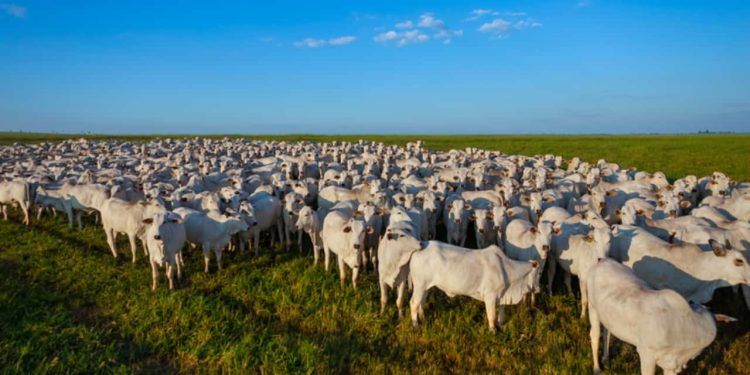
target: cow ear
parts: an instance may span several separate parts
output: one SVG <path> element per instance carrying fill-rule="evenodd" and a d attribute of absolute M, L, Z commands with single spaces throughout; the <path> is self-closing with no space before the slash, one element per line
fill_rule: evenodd
<path fill-rule="evenodd" d="M 465 210 L 469 210 L 473 207 L 471 205 L 467 204 L 465 204 L 464 207 Z"/>
<path fill-rule="evenodd" d="M 721 314 L 713 314 L 714 318 L 717 322 L 728 323 L 736 322 L 739 320 L 737 319 L 727 315 Z"/>
<path fill-rule="evenodd" d="M 614 190 L 610 190 L 605 193 L 609 196 L 614 196 L 618 193 Z"/>
<path fill-rule="evenodd" d="M 732 246 L 728 239 L 725 239 L 725 247 L 727 250 L 731 250 L 732 248 Z"/>
<path fill-rule="evenodd" d="M 534 233 L 535 234 L 539 232 L 538 228 L 536 227 L 531 227 L 530 229 L 531 233 Z"/>
<path fill-rule="evenodd" d="M 153 218 L 148 218 L 141 221 L 145 224 L 152 224 L 153 222 Z"/>
<path fill-rule="evenodd" d="M 640 209 L 636 211 L 636 214 L 641 216 L 644 215 L 644 210 L 642 209 Z"/>
<path fill-rule="evenodd" d="M 374 232 L 374 228 L 372 226 L 368 226 L 367 228 L 367 232 L 368 234 L 372 234 Z"/>
<path fill-rule="evenodd" d="M 710 245 L 715 255 L 721 257 L 725 256 L 727 251 L 726 250 L 717 240 L 711 239 L 709 241 L 709 245 Z"/>
<path fill-rule="evenodd" d="M 686 200 L 682 200 L 684 201 L 680 201 L 679 205 L 681 206 L 679 207 L 685 208 L 689 207 L 691 204 L 691 202 Z"/>
<path fill-rule="evenodd" d="M 533 269 L 536 269 L 537 268 L 539 264 L 536 260 L 533 260 L 530 262 Z"/>
<path fill-rule="evenodd" d="M 348 226 L 344 227 L 343 231 L 344 233 L 348 233 L 352 231 L 352 227 L 351 226 Z"/>

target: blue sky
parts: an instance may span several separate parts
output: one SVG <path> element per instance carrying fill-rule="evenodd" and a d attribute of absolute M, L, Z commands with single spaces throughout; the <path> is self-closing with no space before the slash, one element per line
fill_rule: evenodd
<path fill-rule="evenodd" d="M 693 132 L 702 130 L 750 132 L 750 1 L 610 1 L 606 0 L 504 1 L 153 1 L 46 1 L 0 0 L 0 130 L 114 133 L 608 133 Z"/>

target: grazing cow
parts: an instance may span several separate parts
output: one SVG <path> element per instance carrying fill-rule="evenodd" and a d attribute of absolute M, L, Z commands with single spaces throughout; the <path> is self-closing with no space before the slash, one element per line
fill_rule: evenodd
<path fill-rule="evenodd" d="M 540 267 L 537 261 L 516 261 L 510 258 L 496 245 L 479 250 L 471 250 L 456 246 L 430 240 L 423 250 L 412 253 L 409 265 L 409 277 L 414 287 L 410 305 L 412 323 L 416 328 L 420 317 L 424 320 L 423 304 L 430 288 L 437 287 L 451 297 L 458 295 L 465 295 L 484 302 L 490 331 L 495 331 L 497 326 L 501 326 L 504 319 L 504 305 L 518 304 L 526 294 L 534 290 Z"/>
<path fill-rule="evenodd" d="M 355 290 L 360 267 L 362 263 L 361 257 L 364 245 L 365 234 L 372 233 L 373 229 L 366 226 L 361 213 L 355 210 L 356 203 L 348 201 L 338 203 L 330 209 L 323 222 L 321 237 L 323 241 L 326 272 L 329 268 L 330 255 L 332 251 L 337 257 L 339 269 L 340 283 L 343 289 L 346 276 L 345 264 L 352 269 L 352 283 Z"/>
<path fill-rule="evenodd" d="M 216 259 L 218 270 L 222 269 L 221 259 L 224 248 L 230 243 L 232 236 L 240 232 L 247 231 L 249 227 L 245 220 L 237 217 L 213 217 L 205 213 L 187 208 L 181 207 L 174 210 L 174 212 L 183 218 L 183 222 L 186 232 L 187 241 L 195 245 L 201 245 L 204 258 L 204 272 L 208 273 L 209 270 L 210 252 L 214 252 Z"/>
<path fill-rule="evenodd" d="M 726 249 L 713 239 L 709 242 L 714 251 L 702 251 L 699 246 L 692 244 L 670 244 L 641 228 L 625 226 L 615 226 L 610 256 L 633 269 L 638 276 L 657 289 L 669 288 L 674 290 L 690 300 L 700 303 L 705 303 L 711 300 L 714 290 L 720 287 L 742 284 L 750 284 L 750 267 L 740 251 Z"/>
<path fill-rule="evenodd" d="M 152 291 L 156 290 L 158 278 L 158 267 L 165 265 L 170 290 L 174 290 L 174 270 L 176 267 L 177 273 L 177 279 L 181 278 L 182 249 L 186 241 L 186 232 L 180 216 L 171 212 L 154 214 L 152 218 L 147 218 L 142 221 L 148 225 L 145 236 L 147 247 L 149 251 L 150 264 L 152 269 Z"/>
<path fill-rule="evenodd" d="M 59 188 L 59 193 L 67 198 L 65 202 L 66 204 L 66 214 L 71 217 L 75 215 L 79 228 L 82 228 L 82 223 L 81 216 L 83 212 L 89 213 L 102 210 L 102 206 L 106 200 L 110 197 L 110 192 L 104 185 L 94 184 L 75 184 L 65 183 Z M 68 223 L 70 224 L 72 228 L 72 223 Z"/>
<path fill-rule="evenodd" d="M 604 329 L 604 362 L 608 362 L 610 334 L 636 347 L 639 355 L 642 374 L 654 374 L 656 366 L 662 367 L 665 374 L 675 374 L 683 370 L 689 361 L 694 358 L 713 341 L 716 335 L 716 321 L 725 322 L 736 320 L 720 314 L 714 315 L 702 306 L 690 303 L 678 293 L 668 289 L 656 290 L 637 277 L 633 271 L 611 259 L 602 259 L 589 270 L 588 289 L 590 332 L 594 372 L 600 372 L 599 357 L 599 343 L 602 325 Z"/>
<path fill-rule="evenodd" d="M 33 202 L 31 197 L 32 195 L 30 184 L 25 180 L 0 181 L 0 208 L 4 217 L 4 220 L 8 221 L 7 208 L 8 205 L 17 205 L 21 210 L 24 216 L 23 222 L 26 226 L 30 224 L 29 215 L 29 211 Z"/>

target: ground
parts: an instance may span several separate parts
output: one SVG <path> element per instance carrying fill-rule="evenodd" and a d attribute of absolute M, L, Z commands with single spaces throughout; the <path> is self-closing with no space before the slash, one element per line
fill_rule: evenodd
<path fill-rule="evenodd" d="M 103 230 L 88 217 L 85 229 L 68 229 L 63 217 L 45 217 L 26 229 L 15 212 L 9 222 L 0 222 L 0 348 L 0 372 L 190 372 L 239 372 L 247 368 L 268 372 L 419 372 L 588 373 L 592 367 L 587 321 L 579 320 L 579 300 L 558 288 L 552 296 L 544 294 L 533 308 L 524 303 L 507 309 L 505 326 L 495 335 L 486 329 L 483 304 L 465 297 L 448 298 L 440 292 L 431 293 L 426 308 L 426 323 L 413 330 L 407 317 L 399 320 L 392 299 L 385 316 L 379 315 L 379 295 L 375 274 L 367 272 L 357 290 L 339 287 L 336 266 L 328 273 L 313 265 L 309 254 L 265 250 L 260 257 L 230 252 L 224 259 L 224 270 L 204 275 L 199 253 L 187 251 L 185 274 L 176 291 L 169 292 L 162 272 L 158 291 L 150 292 L 151 272 L 140 249 L 138 262 L 132 265 L 124 236 L 119 240 L 120 258 L 114 259 L 107 248 Z M 424 137 L 428 146 L 443 149 L 468 145 L 531 154 L 554 151 L 570 157 L 578 154 L 591 162 L 600 157 L 649 169 L 660 166 L 671 178 L 690 173 L 701 175 L 719 169 L 739 179 L 748 179 L 748 136 L 640 137 L 461 137 Z M 750 364 L 750 312 L 730 290 L 722 289 L 710 306 L 713 310 L 739 318 L 741 322 L 720 325 L 717 340 L 689 365 L 688 373 L 746 374 Z M 607 373 L 636 373 L 639 368 L 637 354 L 632 346 L 616 341 Z M 393 141 L 404 143 L 407 137 L 392 137 Z"/>

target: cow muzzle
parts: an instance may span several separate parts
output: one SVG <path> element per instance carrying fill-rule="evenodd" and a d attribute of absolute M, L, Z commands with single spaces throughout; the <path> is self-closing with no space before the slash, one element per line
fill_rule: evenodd
<path fill-rule="evenodd" d="M 159 235 L 154 235 L 154 239 L 157 240 L 161 240 L 161 236 Z"/>

